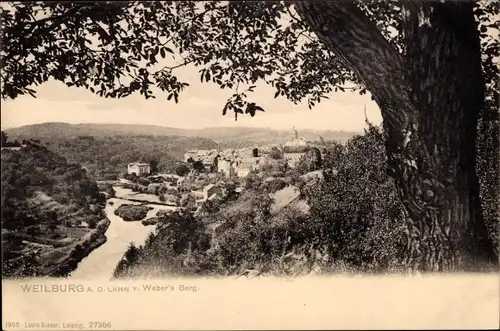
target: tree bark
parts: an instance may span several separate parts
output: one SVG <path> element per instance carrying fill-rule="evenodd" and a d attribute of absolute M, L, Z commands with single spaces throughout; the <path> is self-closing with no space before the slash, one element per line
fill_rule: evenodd
<path fill-rule="evenodd" d="M 408 235 L 407 263 L 410 268 L 422 271 L 462 271 L 483 270 L 498 265 L 498 258 L 487 234 L 481 211 L 476 165 L 475 147 L 478 117 L 484 100 L 484 80 L 482 76 L 479 34 L 474 19 L 472 2 L 408 2 L 403 4 L 405 18 L 404 31 L 404 53 L 400 54 L 383 36 L 376 26 L 352 0 L 323 1 L 294 1 L 295 9 L 328 48 L 355 72 L 372 94 L 382 113 L 389 173 L 396 181 L 400 197 L 407 215 Z"/>

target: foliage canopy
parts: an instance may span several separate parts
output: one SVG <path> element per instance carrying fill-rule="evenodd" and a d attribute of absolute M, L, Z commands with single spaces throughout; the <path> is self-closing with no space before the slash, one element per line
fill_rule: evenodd
<path fill-rule="evenodd" d="M 264 82 L 276 88 L 275 97 L 284 96 L 296 104 L 306 99 L 310 107 L 320 102 L 333 90 L 355 90 L 362 94 L 366 92 L 365 87 L 346 62 L 329 51 L 297 13 L 293 2 L 279 1 L 211 1 L 207 2 L 173 1 L 32 2 L 15 1 L 1 6 L 1 28 L 6 41 L 0 53 L 2 76 L 2 98 L 14 98 L 23 94 L 37 94 L 32 86 L 42 84 L 52 78 L 63 82 L 69 86 L 82 86 L 101 96 L 120 99 L 138 91 L 146 98 L 155 98 L 159 90 L 166 92 L 166 99 L 178 101 L 180 93 L 190 84 L 178 79 L 174 70 L 190 63 L 198 67 L 201 82 L 211 82 L 235 90 L 222 112 L 234 111 L 235 115 L 247 113 L 254 117 L 255 112 L 263 109 L 246 98 L 259 82 Z M 402 7 L 396 2 L 369 1 L 355 3 L 365 15 L 375 22 L 383 36 L 401 53 L 405 53 Z M 499 54 L 499 43 L 487 29 L 499 27 L 490 20 L 496 14 L 495 3 L 491 1 L 478 5 L 475 11 L 480 27 L 483 44 L 483 68 L 490 87 L 490 100 L 494 103 L 493 94 L 498 97 L 498 82 L 494 79 L 497 68 L 493 60 Z"/>

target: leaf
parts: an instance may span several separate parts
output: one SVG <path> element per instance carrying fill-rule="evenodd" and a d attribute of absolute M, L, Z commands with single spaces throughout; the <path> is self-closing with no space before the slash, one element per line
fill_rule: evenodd
<path fill-rule="evenodd" d="M 171 100 L 171 99 L 173 95 L 173 93 L 170 93 L 167 98 L 167 100 Z"/>
<path fill-rule="evenodd" d="M 230 104 L 229 100 L 224 107 L 222 113 L 223 116 L 226 115 L 228 109 Z"/>
<path fill-rule="evenodd" d="M 274 98 L 276 98 L 280 95 L 280 91 L 279 90 L 275 93 Z"/>
<path fill-rule="evenodd" d="M 247 109 L 246 107 L 245 113 L 251 113 L 249 114 L 253 117 L 255 114 L 255 103 L 251 103 L 247 104 Z"/>
<path fill-rule="evenodd" d="M 479 8 L 478 7 L 475 11 L 475 14 L 479 16 L 481 16 L 485 14 L 484 10 Z"/>
<path fill-rule="evenodd" d="M 161 48 L 160 50 L 160 54 L 162 58 L 166 58 L 164 57 L 166 56 L 164 48 Z"/>

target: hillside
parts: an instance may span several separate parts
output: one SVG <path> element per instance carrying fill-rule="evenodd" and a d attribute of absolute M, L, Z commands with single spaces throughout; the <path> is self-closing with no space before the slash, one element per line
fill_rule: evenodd
<path fill-rule="evenodd" d="M 254 144 L 268 144 L 283 143 L 289 136 L 289 131 L 264 128 L 236 127 L 219 127 L 199 129 L 182 129 L 151 125 L 117 124 L 78 124 L 56 123 L 43 123 L 4 130 L 9 136 L 15 139 L 20 139 L 33 138 L 44 139 L 51 138 L 56 136 L 60 137 L 73 138 L 80 136 L 92 136 L 96 137 L 113 136 L 147 135 L 158 136 L 171 136 L 200 137 L 212 140 L 223 145 L 225 147 L 237 147 Z M 326 140 L 332 140 L 345 141 L 359 132 L 332 131 L 300 130 L 300 136 L 307 140 L 313 141 L 318 139 L 320 135 Z"/>
<path fill-rule="evenodd" d="M 111 179 L 126 172 L 128 163 L 136 161 L 150 163 L 155 160 L 159 171 L 173 171 L 177 163 L 184 159 L 184 153 L 190 149 L 212 149 L 217 147 L 216 143 L 208 139 L 193 137 L 165 136 L 89 136 L 67 137 L 55 135 L 51 137 L 41 138 L 47 148 L 65 157 L 71 162 L 79 163 L 86 168 L 89 174 L 99 180 L 106 179 Z"/>
<path fill-rule="evenodd" d="M 2 165 L 1 180 L 2 228 L 3 276 L 63 275 L 92 249 L 106 241 L 104 233 L 109 223 L 102 212 L 105 199 L 99 192 L 96 182 L 87 175 L 80 165 L 69 162 L 64 158 L 39 145 L 31 143 L 19 150 L 2 149 L 1 156 Z"/>

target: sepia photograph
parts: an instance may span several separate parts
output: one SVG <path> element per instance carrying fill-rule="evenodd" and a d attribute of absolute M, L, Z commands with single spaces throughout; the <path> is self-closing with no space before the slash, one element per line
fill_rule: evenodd
<path fill-rule="evenodd" d="M 0 3 L 2 298 L 3 330 L 329 329 L 500 328 L 500 224 L 499 1 L 493 0 L 352 0 L 242 1 L 7 1 Z"/>

